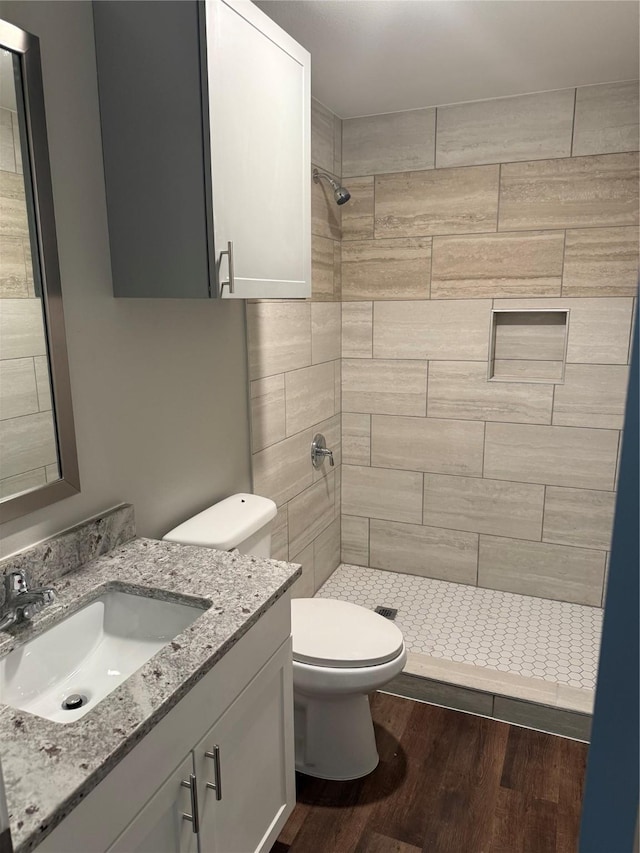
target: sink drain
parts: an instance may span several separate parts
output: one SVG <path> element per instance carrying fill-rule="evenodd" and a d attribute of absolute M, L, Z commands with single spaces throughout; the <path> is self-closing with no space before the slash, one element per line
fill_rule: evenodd
<path fill-rule="evenodd" d="M 80 694 L 72 694 L 64 699 L 61 706 L 63 710 L 76 710 L 84 706 L 88 701 L 87 696 Z"/>

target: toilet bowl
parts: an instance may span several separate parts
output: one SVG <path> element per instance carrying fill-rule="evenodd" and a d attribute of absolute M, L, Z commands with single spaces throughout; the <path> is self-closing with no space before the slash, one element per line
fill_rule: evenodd
<path fill-rule="evenodd" d="M 296 770 L 319 778 L 345 780 L 360 778 L 373 771 L 379 762 L 368 696 L 401 672 L 406 660 L 406 652 L 401 631 L 390 621 L 366 608 L 339 600 L 319 598 L 292 599 L 291 606 Z M 256 495 L 238 494 L 225 499 L 173 529 L 162 538 L 168 541 L 226 550 L 266 557 L 270 556 L 271 526 L 278 509 L 273 501 Z"/>

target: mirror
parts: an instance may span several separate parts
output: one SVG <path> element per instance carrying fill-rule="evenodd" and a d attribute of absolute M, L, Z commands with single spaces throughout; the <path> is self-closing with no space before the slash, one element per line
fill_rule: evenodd
<path fill-rule="evenodd" d="M 45 118 L 38 38 L 6 22 L 0 20 L 0 522 L 11 520 L 80 491 L 71 401 Z"/>

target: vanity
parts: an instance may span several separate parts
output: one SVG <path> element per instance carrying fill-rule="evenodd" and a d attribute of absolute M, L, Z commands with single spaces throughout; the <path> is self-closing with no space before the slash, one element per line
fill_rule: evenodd
<path fill-rule="evenodd" d="M 0 679 L 0 735 L 14 849 L 20 853 L 37 848 L 40 853 L 241 853 L 269 850 L 295 804 L 289 587 L 301 573 L 298 566 L 255 557 L 133 537 L 51 582 L 56 591 L 56 603 L 42 610 L 33 621 L 0 636 L 0 656 L 6 664 Z M 155 610 L 168 622 L 162 649 L 92 706 L 95 687 L 85 687 L 88 709 L 70 710 L 70 723 L 47 707 L 38 714 L 23 710 L 6 686 L 22 661 L 21 647 L 48 632 L 54 645 L 66 618 L 82 640 L 82 619 L 109 596 L 120 603 L 104 607 L 107 633 L 120 635 L 121 641 L 155 623 L 136 608 Z M 84 536 L 95 520 L 53 540 L 49 551 L 69 553 L 69 541 Z M 176 623 L 163 607 L 193 608 L 186 627 L 173 637 Z M 75 683 L 76 674 L 67 678 L 65 690 L 80 693 L 87 682 Z M 60 655 L 52 654 L 45 671 L 55 679 L 55 661 Z M 18 660 L 7 673 L 6 663 L 17 650 Z M 115 512 L 122 519 L 132 508 L 120 507 Z M 39 558 L 26 552 L 17 561 Z"/>

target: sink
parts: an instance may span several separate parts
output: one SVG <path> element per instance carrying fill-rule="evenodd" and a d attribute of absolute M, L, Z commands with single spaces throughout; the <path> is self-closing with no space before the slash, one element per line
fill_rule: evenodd
<path fill-rule="evenodd" d="M 0 702 L 59 723 L 70 723 L 82 717 L 201 615 L 204 608 L 110 590 L 25 644 L 15 649 L 0 661 Z"/>

